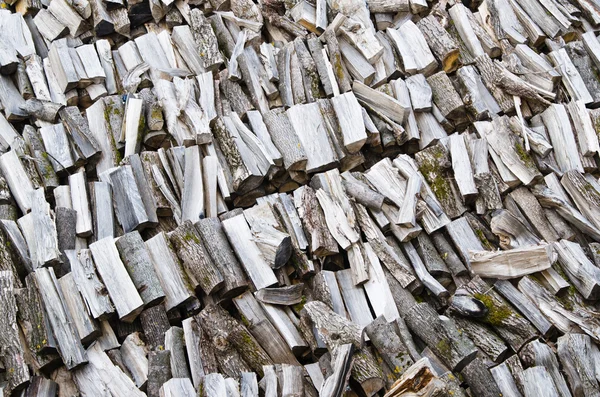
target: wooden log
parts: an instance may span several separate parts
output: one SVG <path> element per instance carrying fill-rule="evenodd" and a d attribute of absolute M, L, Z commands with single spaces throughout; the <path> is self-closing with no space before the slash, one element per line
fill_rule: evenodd
<path fill-rule="evenodd" d="M 146 392 L 149 397 L 159 397 L 159 391 L 163 384 L 167 382 L 171 378 L 170 357 L 171 352 L 167 350 L 161 351 L 151 351 L 148 355 L 148 375 L 147 390 Z"/>
<path fill-rule="evenodd" d="M 597 203 L 596 198 L 599 193 L 595 189 L 582 175 L 574 170 L 566 172 L 562 178 L 561 183 L 575 203 L 577 207 L 588 220 L 597 227 L 600 223 L 596 214 Z"/>
<path fill-rule="evenodd" d="M 537 341 L 532 341 L 518 354 L 524 365 L 533 368 L 545 368 L 547 374 L 542 378 L 548 380 L 545 382 L 552 384 L 556 387 L 556 395 L 565 396 L 572 395 L 562 374 L 559 370 L 559 364 L 555 354 L 550 347 Z M 522 376 L 523 388 L 525 393 L 536 390 L 536 386 L 529 384 L 526 373 L 530 368 L 522 372 Z M 551 378 L 552 382 L 548 382 Z"/>
<path fill-rule="evenodd" d="M 263 257 L 272 268 L 277 269 L 286 264 L 291 255 L 292 245 L 290 235 L 282 231 L 282 227 L 276 218 L 272 208 L 268 203 L 262 203 L 255 206 L 244 211 L 244 215 L 247 221 L 250 226 L 254 241 L 261 252 Z"/>
<path fill-rule="evenodd" d="M 590 115 L 582 101 L 572 101 L 567 105 L 567 109 L 571 117 L 577 138 L 579 150 L 582 155 L 587 157 L 592 156 L 600 150 L 600 146 L 596 143 L 599 141 L 592 125 Z"/>
<path fill-rule="evenodd" d="M 178 256 L 179 257 L 191 283 L 194 288 L 200 287 L 208 296 L 223 287 L 224 280 L 222 274 L 213 262 L 207 251 L 198 231 L 190 221 L 186 221 L 176 229 L 169 234 L 169 238 Z"/>
<path fill-rule="evenodd" d="M 575 100 L 580 100 L 586 104 L 591 104 L 594 100 L 587 88 L 585 82 L 568 55 L 566 49 L 562 48 L 549 53 L 549 57 L 555 65 L 562 76 L 562 81 L 570 95 Z"/>
<path fill-rule="evenodd" d="M 600 393 L 595 375 L 594 360 L 592 356 L 592 348 L 590 336 L 579 334 L 567 334 L 558 338 L 558 354 L 569 381 L 573 395 L 579 395 L 594 396 Z"/>
<path fill-rule="evenodd" d="M 526 369 L 522 374 L 524 387 L 524 396 L 530 396 L 539 395 L 556 396 L 556 397 L 560 395 L 548 373 L 547 369 L 541 366 L 537 366 Z"/>
<path fill-rule="evenodd" d="M 69 369 L 74 369 L 88 362 L 88 357 L 80 341 L 77 331 L 73 326 L 73 321 L 67 309 L 64 305 L 56 278 L 52 269 L 40 268 L 35 271 L 36 282 L 39 287 L 39 291 L 55 337 L 59 353 L 65 365 Z"/>
<path fill-rule="evenodd" d="M 145 338 L 147 344 L 152 351 L 159 351 L 165 347 L 165 333 L 169 330 L 170 326 L 164 304 L 160 304 L 144 309 L 140 315 L 140 321 Z M 169 367 L 169 376 L 171 375 L 170 366 Z"/>
<path fill-rule="evenodd" d="M 109 183 L 103 182 L 93 182 L 89 184 L 90 192 L 90 202 L 92 203 L 94 223 L 94 237 L 97 239 L 101 239 L 105 237 L 113 237 L 114 235 L 115 225 L 113 212 L 111 188 Z"/>
<path fill-rule="evenodd" d="M 17 305 L 14 294 L 13 274 L 9 271 L 2 271 L 0 274 L 0 299 L 2 302 L 2 338 L 2 351 L 4 368 L 8 371 L 7 384 L 4 392 L 9 394 L 22 389 L 27 386 L 30 379 L 29 371 L 25 362 L 23 347 L 20 342 L 19 338 L 17 322 Z"/>
<path fill-rule="evenodd" d="M 119 256 L 117 248 L 112 238 L 105 238 L 90 245 L 90 249 L 94 258 L 98 271 L 104 282 L 111 298 L 119 315 L 119 320 L 129 323 L 133 321 L 139 314 L 143 307 L 143 302 L 127 272 L 125 267 Z"/>
<path fill-rule="evenodd" d="M 496 396 L 501 394 L 501 393 L 489 370 L 482 359 L 478 357 L 469 363 L 461 372 L 465 379 L 468 383 L 472 392 L 477 393 L 478 396 Z"/>
<path fill-rule="evenodd" d="M 233 300 L 241 315 L 249 322 L 248 329 L 267 353 L 273 361 L 292 364 L 296 364 L 297 360 L 285 339 L 277 330 L 272 322 L 268 318 L 263 306 L 248 292 L 247 292 Z M 302 340 L 302 338 L 295 335 L 296 340 Z M 304 347 L 300 348 L 301 352 Z"/>
<path fill-rule="evenodd" d="M 288 170 L 304 170 L 308 159 L 306 152 L 303 147 L 295 130 L 286 113 L 279 109 L 275 109 L 263 114 L 263 119 L 274 145 L 282 155 L 284 167 Z"/>
<path fill-rule="evenodd" d="M 493 253 L 486 251 L 470 253 L 470 261 L 473 271 L 480 276 L 488 278 L 509 279 L 519 277 L 548 269 L 551 265 L 546 246 L 542 245 L 534 248 L 528 247 L 520 248 Z"/>
<path fill-rule="evenodd" d="M 528 321 L 516 313 L 513 309 L 499 294 L 492 290 L 489 290 L 489 286 L 477 276 L 467 284 L 462 287 L 476 298 L 483 302 L 488 309 L 488 314 L 481 320 L 493 326 L 496 331 L 509 343 L 512 348 L 518 350 L 535 336 L 537 332 Z M 504 315 L 498 316 L 499 313 Z"/>
<path fill-rule="evenodd" d="M 589 299 L 595 299 L 598 293 L 597 290 L 600 273 L 597 272 L 599 269 L 593 265 L 591 261 L 588 259 L 580 245 L 566 240 L 562 240 L 554 245 L 558 255 L 559 262 L 571 282 L 584 298 Z"/>
<path fill-rule="evenodd" d="M 57 233 L 55 223 L 51 216 L 50 207 L 45 199 L 43 189 L 37 189 L 31 193 L 30 198 L 32 206 L 32 211 L 18 220 L 19 225 L 22 231 L 28 246 L 32 263 L 34 269 L 38 268 L 42 266 L 55 264 L 59 260 L 60 254 L 58 247 Z"/>
<path fill-rule="evenodd" d="M 325 128 L 323 118 L 320 112 L 318 104 L 313 103 L 302 105 L 296 105 L 288 109 L 286 113 L 307 155 L 306 171 L 310 173 L 324 171 L 335 167 L 337 159 L 329 142 Z M 305 124 L 310 119 L 310 125 Z M 298 133 L 302 130 L 302 134 Z"/>
<path fill-rule="evenodd" d="M 439 144 L 428 148 L 416 154 L 416 162 L 420 172 L 431 187 L 433 193 L 439 202 L 444 211 L 451 219 L 461 215 L 466 209 L 462 204 L 461 199 L 457 199 L 455 191 L 457 190 L 449 179 L 449 174 L 445 168 L 450 164 L 448 157 L 448 151 L 443 145 Z"/>
<path fill-rule="evenodd" d="M 542 314 L 535 305 L 532 305 L 530 301 L 509 282 L 504 280 L 498 280 L 494 285 L 498 292 L 521 312 L 543 335 L 549 335 L 553 330 L 553 326 Z"/>
<path fill-rule="evenodd" d="M 242 213 L 231 213 L 227 218 L 222 220 L 223 227 L 233 249 L 253 284 L 257 289 L 266 288 L 278 282 L 275 275 L 262 256 L 257 246 L 253 241 L 251 231 Z"/>
<path fill-rule="evenodd" d="M 160 387 L 160 391 L 159 393 L 161 397 L 174 397 L 178 396 L 185 397 L 193 397 L 197 395 L 191 382 L 188 378 L 172 378 L 167 381 Z"/>
<path fill-rule="evenodd" d="M 178 306 L 194 300 L 193 292 L 188 280 L 164 232 L 161 232 L 145 242 L 153 263 L 155 271 L 165 294 L 165 306 L 167 311 L 170 311 Z"/>
<path fill-rule="evenodd" d="M 380 316 L 365 328 L 366 333 L 373 344 L 378 350 L 382 354 L 383 358 L 388 365 L 396 374 L 401 375 L 414 363 L 401 339 L 397 334 L 393 323 L 387 322 L 385 317 Z"/>
<path fill-rule="evenodd" d="M 165 350 L 171 351 L 171 369 L 173 378 L 190 378 L 189 368 L 185 359 L 185 342 L 183 329 L 179 327 L 173 326 L 165 334 Z"/>
<path fill-rule="evenodd" d="M 100 336 L 101 332 L 98 325 L 90 315 L 78 290 L 73 273 L 69 273 L 58 279 L 58 283 L 65 306 L 69 312 L 82 344 L 88 345 Z"/>
<path fill-rule="evenodd" d="M 247 288 L 247 280 L 241 266 L 235 256 L 224 232 L 224 230 L 218 218 L 206 218 L 195 224 L 202 238 L 206 243 L 205 247 L 212 260 L 218 268 L 224 279 L 224 284 L 223 289 L 218 294 L 224 298 L 237 296 Z"/>
<path fill-rule="evenodd" d="M 99 146 L 93 136 L 87 121 L 80 112 L 78 108 L 73 106 L 69 106 L 61 109 L 59 113 L 62 121 L 77 147 L 78 152 L 87 160 L 94 160 L 101 155 L 99 155 L 100 151 Z"/>
<path fill-rule="evenodd" d="M 142 229 L 150 224 L 150 215 L 146 210 L 140 189 L 136 182 L 132 166 L 128 165 L 124 165 L 113 170 L 107 175 L 107 180 L 111 185 L 113 195 L 113 199 L 117 205 L 117 217 L 125 232 L 129 232 L 136 229 Z"/>
<path fill-rule="evenodd" d="M 268 365 L 273 363 L 266 353 L 244 326 L 231 317 L 225 310 L 215 305 L 211 305 L 202 310 L 199 315 L 202 320 L 202 326 L 204 330 L 211 339 L 219 338 L 229 345 L 227 349 L 231 349 L 237 353 L 230 352 L 238 356 L 242 366 L 247 366 L 261 375 L 263 365 Z M 236 373 L 240 368 L 223 368 L 223 362 L 221 361 L 221 368 L 226 373 Z M 226 356 L 220 356 L 221 352 L 216 352 L 217 360 L 221 360 Z"/>
<path fill-rule="evenodd" d="M 550 105 L 541 115 L 553 145 L 557 163 L 561 171 L 565 172 L 571 169 L 576 169 L 583 173 L 583 167 L 577 149 L 577 145 L 575 141 L 575 137 L 569 121 L 565 106 L 561 105 Z"/>
<path fill-rule="evenodd" d="M 72 275 L 77 287 L 81 294 L 92 317 L 101 320 L 105 319 L 114 312 L 114 308 L 106 291 L 105 285 L 99 280 L 92 259 L 91 252 L 85 248 L 78 253 L 74 250 L 68 250 L 64 252 L 69 261 Z"/>
<path fill-rule="evenodd" d="M 125 267 L 143 302 L 145 307 L 150 307 L 160 303 L 164 300 L 165 295 L 155 271 L 148 251 L 138 231 L 133 231 L 122 236 L 116 240 L 115 244 Z"/>
<path fill-rule="evenodd" d="M 438 66 L 437 62 L 430 50 L 424 35 L 412 21 L 406 21 L 398 29 L 390 28 L 385 30 L 403 60 L 405 70 L 407 74 L 411 74 L 421 73 L 428 76 L 434 73 Z"/>
<path fill-rule="evenodd" d="M 109 357 L 104 351 L 102 351 L 98 344 L 93 344 L 87 351 L 90 360 L 90 364 L 74 372 L 74 381 L 82 394 L 92 394 L 101 393 L 103 389 L 111 393 L 125 392 L 133 396 L 140 397 L 145 394 L 138 390 L 132 380 L 121 370 L 114 366 Z"/>
<path fill-rule="evenodd" d="M 439 316 L 428 303 L 415 303 L 406 311 L 399 309 L 410 330 L 420 337 L 443 362 L 455 371 L 460 371 L 475 358 L 477 350 L 473 342 L 464 335 L 459 333 L 453 321 L 445 316 Z"/>

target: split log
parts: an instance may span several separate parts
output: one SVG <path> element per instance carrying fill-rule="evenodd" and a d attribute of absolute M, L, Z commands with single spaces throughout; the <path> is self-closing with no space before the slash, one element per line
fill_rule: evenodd
<path fill-rule="evenodd" d="M 252 237 L 251 231 L 242 213 L 233 212 L 228 214 L 227 218 L 222 220 L 223 227 L 233 249 L 254 285 L 256 289 L 266 288 L 278 282 L 273 272 L 266 262 Z"/>
<path fill-rule="evenodd" d="M 13 275 L 10 271 L 2 271 L 0 274 L 0 299 L 2 303 L 2 330 L 1 334 L 3 363 L 8 375 L 7 378 L 7 384 L 4 392 L 9 394 L 22 389 L 27 386 L 30 379 L 29 371 L 25 362 L 23 347 L 20 342 L 17 323 L 17 305 L 14 294 Z"/>
<path fill-rule="evenodd" d="M 94 258 L 99 274 L 102 278 L 118 313 L 121 321 L 130 323 L 138 316 L 143 307 L 143 302 L 128 274 L 123 263 L 120 258 L 117 248 L 111 237 L 97 241 L 89 246 Z"/>
<path fill-rule="evenodd" d="M 190 285 L 177 257 L 174 253 L 168 238 L 163 231 L 145 242 L 157 275 L 165 295 L 165 307 L 168 312 L 195 299 Z"/>
<path fill-rule="evenodd" d="M 139 233 L 135 231 L 126 234 L 117 239 L 115 243 L 125 267 L 146 307 L 153 306 L 162 302 L 165 296 L 155 271 L 148 251 Z"/>
<path fill-rule="evenodd" d="M 179 257 L 191 283 L 194 288 L 200 287 L 208 296 L 223 287 L 224 279 L 219 270 L 213 262 L 207 251 L 198 231 L 190 221 L 186 221 L 173 231 L 169 233 L 169 238 Z"/>
<path fill-rule="evenodd" d="M 95 340 L 101 335 L 100 329 L 95 321 L 90 315 L 80 294 L 76 283 L 72 273 L 69 273 L 58 279 L 58 284 L 60 288 L 60 292 L 65 306 L 69 312 L 82 344 L 88 345 Z"/>
<path fill-rule="evenodd" d="M 524 345 L 536 336 L 537 332 L 528 321 L 516 313 L 510 305 L 497 293 L 490 289 L 489 285 L 477 276 L 462 287 L 477 299 L 483 302 L 488 309 L 488 314 L 481 319 L 486 323 L 492 325 L 502 338 L 506 340 L 515 351 L 519 351 L 523 345 Z"/>
<path fill-rule="evenodd" d="M 558 255 L 559 263 L 573 285 L 582 295 L 586 299 L 597 299 L 600 289 L 600 269 L 594 266 L 590 260 L 588 259 L 580 245 L 566 240 L 562 240 L 554 245 Z"/>
<path fill-rule="evenodd" d="M 44 306 L 55 337 L 59 353 L 65 365 L 69 369 L 74 369 L 88 362 L 88 357 L 81 343 L 77 331 L 73 326 L 73 321 L 67 309 L 64 305 L 56 278 L 52 269 L 40 268 L 35 271 L 35 277 Z"/>
<path fill-rule="evenodd" d="M 195 224 L 202 239 L 206 243 L 205 247 L 212 260 L 218 268 L 224 279 L 224 285 L 222 289 L 219 293 L 220 297 L 227 298 L 237 296 L 247 288 L 247 282 L 246 277 L 242 268 L 235 256 L 225 234 L 223 227 L 218 218 L 206 218 Z"/>
<path fill-rule="evenodd" d="M 565 396 L 572 395 L 562 374 L 559 370 L 559 364 L 555 354 L 550 347 L 538 341 L 532 341 L 523 348 L 519 355 L 524 365 L 533 368 L 545 368 L 546 372 L 544 378 L 546 382 L 555 386 L 557 391 L 556 395 Z M 532 385 L 527 382 L 527 375 L 524 374 L 530 369 L 523 371 L 522 379 L 524 391 L 535 390 L 535 385 Z M 551 379 L 551 382 L 547 382 Z"/>
<path fill-rule="evenodd" d="M 579 334 L 567 334 L 558 338 L 558 354 L 569 381 L 573 395 L 595 396 L 600 394 L 600 390 L 595 376 L 594 359 L 592 356 L 592 348 L 590 336 Z"/>

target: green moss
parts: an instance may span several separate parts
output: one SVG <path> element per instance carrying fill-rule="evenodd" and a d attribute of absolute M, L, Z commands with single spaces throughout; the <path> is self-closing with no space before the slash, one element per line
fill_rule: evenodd
<path fill-rule="evenodd" d="M 527 152 L 520 142 L 515 143 L 515 149 L 520 159 L 527 167 L 531 168 L 535 168 L 535 164 L 531 157 Z"/>
<path fill-rule="evenodd" d="M 487 322 L 492 325 L 502 325 L 502 322 L 513 314 L 509 307 L 505 305 L 496 305 L 491 297 L 485 294 L 475 294 L 474 297 L 479 300 L 485 305 L 488 310 L 488 313 L 484 319 Z"/>
<path fill-rule="evenodd" d="M 251 325 L 250 321 L 242 314 L 241 317 L 241 321 L 245 327 L 250 327 Z"/>
<path fill-rule="evenodd" d="M 423 303 L 424 301 L 424 299 L 419 295 L 415 295 L 414 297 L 416 302 L 419 303 Z"/>
<path fill-rule="evenodd" d="M 301 300 L 300 302 L 294 305 L 293 304 L 293 308 L 296 313 L 300 313 L 304 307 L 307 302 L 307 297 L 304 295 L 302 295 Z"/>
<path fill-rule="evenodd" d="M 445 357 L 447 357 L 451 355 L 451 346 L 447 339 L 441 339 L 437 344 L 436 346 L 439 352 Z"/>
<path fill-rule="evenodd" d="M 481 242 L 483 246 L 485 249 L 493 251 L 495 249 L 494 248 L 489 241 L 485 236 L 485 235 L 481 229 L 475 229 L 474 231 L 476 235 Z"/>
<path fill-rule="evenodd" d="M 200 240 L 199 239 L 196 235 L 190 232 L 186 232 L 184 236 L 183 237 L 184 241 L 189 242 L 193 242 L 197 244 L 200 244 Z"/>
<path fill-rule="evenodd" d="M 448 181 L 444 178 L 443 173 L 439 166 L 439 162 L 444 159 L 445 155 L 444 148 L 440 145 L 427 149 L 429 156 L 421 161 L 419 168 L 419 170 L 427 180 L 433 192 L 439 200 L 445 200 L 450 197 L 451 191 Z"/>

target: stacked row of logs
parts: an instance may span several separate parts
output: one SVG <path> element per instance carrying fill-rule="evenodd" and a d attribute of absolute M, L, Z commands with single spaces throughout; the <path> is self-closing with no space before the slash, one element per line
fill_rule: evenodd
<path fill-rule="evenodd" d="M 423 0 L 268 0 L 0 0 L 0 351 L 0 389 L 4 396 L 296 397 L 407 396 L 600 396 L 600 319 L 597 314 L 600 291 L 600 41 L 600 5 L 583 0 L 488 0 L 427 2 Z"/>

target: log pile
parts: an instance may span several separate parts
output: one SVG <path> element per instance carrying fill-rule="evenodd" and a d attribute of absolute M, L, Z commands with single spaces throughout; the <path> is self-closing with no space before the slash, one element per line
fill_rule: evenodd
<path fill-rule="evenodd" d="M 296 397 L 387 396 L 600 396 L 600 169 L 600 41 L 600 5 L 584 0 L 436 0 L 291 0 L 0 0 L 0 390 L 3 396 Z"/>

